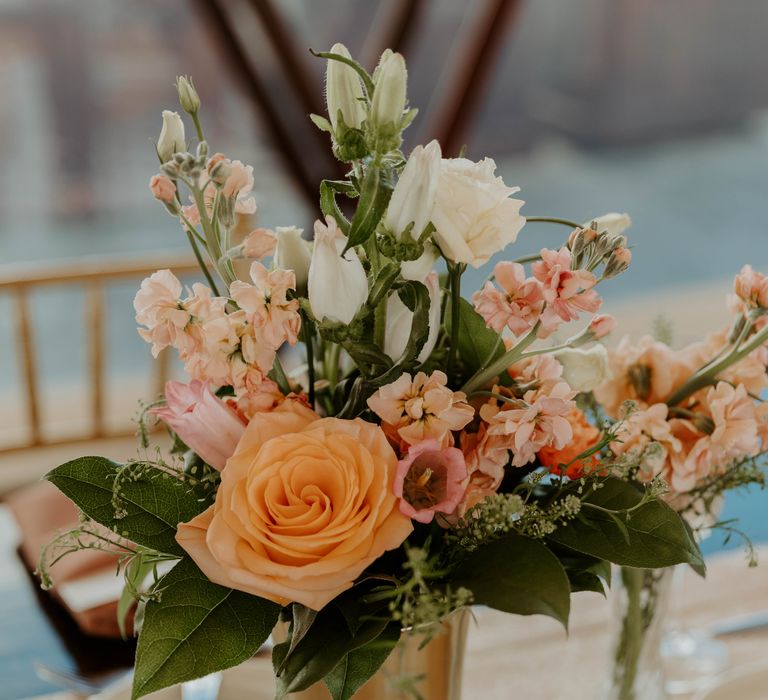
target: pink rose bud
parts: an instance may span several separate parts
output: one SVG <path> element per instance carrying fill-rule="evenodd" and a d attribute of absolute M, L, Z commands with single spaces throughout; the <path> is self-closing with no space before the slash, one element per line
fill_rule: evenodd
<path fill-rule="evenodd" d="M 450 514 L 455 511 L 464 494 L 463 482 L 467 477 L 467 467 L 463 453 L 459 449 L 452 447 L 443 448 L 437 440 L 430 439 L 411 446 L 406 457 L 399 462 L 393 486 L 394 494 L 400 501 L 400 512 L 421 523 L 430 523 L 437 512 Z"/>
<path fill-rule="evenodd" d="M 206 463 L 218 470 L 223 469 L 227 460 L 234 452 L 237 445 L 245 430 L 245 423 L 233 409 L 212 393 L 207 384 L 198 380 L 193 380 L 189 384 L 173 381 L 166 382 L 165 390 L 166 406 L 152 409 L 151 413 L 167 424 L 187 446 L 200 456 Z"/>
<path fill-rule="evenodd" d="M 150 179 L 149 187 L 154 197 L 163 202 L 169 204 L 173 202 L 176 194 L 176 188 L 173 182 L 165 175 L 155 175 Z"/>
<path fill-rule="evenodd" d="M 606 314 L 600 314 L 593 317 L 589 325 L 589 329 L 594 339 L 599 339 L 604 337 L 611 333 L 616 328 L 616 320 L 612 315 Z"/>

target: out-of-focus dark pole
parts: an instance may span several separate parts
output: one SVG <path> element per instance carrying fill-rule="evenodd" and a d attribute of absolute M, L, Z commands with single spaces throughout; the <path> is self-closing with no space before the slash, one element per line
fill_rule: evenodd
<path fill-rule="evenodd" d="M 220 49 L 241 83 L 246 93 L 261 114 L 270 132 L 275 146 L 283 162 L 288 173 L 292 176 L 309 205 L 316 209 L 318 197 L 316 184 L 307 167 L 305 154 L 300 153 L 286 126 L 286 122 L 278 112 L 271 101 L 268 92 L 251 63 L 230 21 L 219 0 L 196 0 L 207 26 L 218 43 Z"/>
<path fill-rule="evenodd" d="M 444 154 L 449 157 L 457 155 L 463 143 L 467 128 L 481 105 L 481 96 L 492 76 L 494 64 L 506 36 L 509 32 L 523 4 L 522 0 L 488 0 L 464 42 L 456 45 L 447 73 L 450 77 L 445 94 L 435 111 L 435 120 L 429 131 L 431 136 L 439 140 Z"/>
<path fill-rule="evenodd" d="M 419 25 L 419 16 L 424 9 L 426 4 L 425 0 L 394 0 L 390 3 L 391 7 L 381 6 L 382 8 L 386 7 L 387 15 L 381 20 L 375 18 L 370 40 L 366 39 L 366 47 L 370 47 L 366 53 L 364 64 L 372 67 L 377 61 L 381 53 L 387 48 L 400 53 L 406 53 L 410 41 Z M 376 25 L 382 24 L 381 29 Z"/>

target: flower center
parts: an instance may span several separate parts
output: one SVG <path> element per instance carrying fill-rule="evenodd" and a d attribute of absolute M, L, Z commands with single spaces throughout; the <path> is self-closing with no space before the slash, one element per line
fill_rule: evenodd
<path fill-rule="evenodd" d="M 445 500 L 447 492 L 447 477 L 445 468 L 439 468 L 434 462 L 439 456 L 426 453 L 417 458 L 405 476 L 403 487 L 403 497 L 414 509 L 419 510 L 428 509 Z"/>

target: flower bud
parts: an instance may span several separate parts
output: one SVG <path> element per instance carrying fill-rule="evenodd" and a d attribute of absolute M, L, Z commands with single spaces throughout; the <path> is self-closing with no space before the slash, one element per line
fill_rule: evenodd
<path fill-rule="evenodd" d="M 186 147 L 184 123 L 178 113 L 167 110 L 162 111 L 163 123 L 156 147 L 158 155 L 162 163 L 166 163 L 172 159 L 174 154 L 185 151 Z"/>
<path fill-rule="evenodd" d="M 406 101 L 407 70 L 403 56 L 388 49 L 382 55 L 374 75 L 374 90 L 371 104 L 370 123 L 375 151 L 386 152 L 398 148 L 401 142 L 400 132 Z"/>
<path fill-rule="evenodd" d="M 170 178 L 163 174 L 159 175 L 155 175 L 150 179 L 149 187 L 154 197 L 160 201 L 168 204 L 174 201 L 176 193 L 176 187 Z"/>
<path fill-rule="evenodd" d="M 302 238 L 302 229 L 295 227 L 276 227 L 277 245 L 275 252 L 274 261 L 276 266 L 281 269 L 294 271 L 296 282 L 296 290 L 302 295 L 306 295 L 307 282 L 312 257 L 308 242 Z"/>
<path fill-rule="evenodd" d="M 621 234 L 631 226 L 632 222 L 630 216 L 626 213 L 620 213 L 613 212 L 597 217 L 590 222 L 584 224 L 585 228 L 593 227 L 597 232 L 606 232 L 612 235 L 617 235 Z"/>
<path fill-rule="evenodd" d="M 365 302 L 368 295 L 368 283 L 365 271 L 354 249 L 348 250 L 342 258 L 342 254 L 348 239 L 338 227 L 333 217 L 327 216 L 325 224 L 318 220 L 314 224 L 315 241 L 308 276 L 308 294 L 311 310 L 317 320 L 321 322 L 326 318 L 349 325 Z"/>
<path fill-rule="evenodd" d="M 600 339 L 613 332 L 616 326 L 616 320 L 612 315 L 606 314 L 598 314 L 593 317 L 588 327 L 591 334 L 592 339 Z"/>
<path fill-rule="evenodd" d="M 622 273 L 627 269 L 631 261 L 632 257 L 631 251 L 627 248 L 623 247 L 617 247 L 611 254 L 606 265 L 603 277 L 607 279 Z"/>
<path fill-rule="evenodd" d="M 197 113 L 200 107 L 200 99 L 197 92 L 194 87 L 191 79 L 185 76 L 177 76 L 176 85 L 181 106 L 188 114 L 193 115 Z"/>
<path fill-rule="evenodd" d="M 326 71 L 326 95 L 329 118 L 336 136 L 340 126 L 348 128 L 360 129 L 365 119 L 365 96 L 360 78 L 354 68 L 337 60 L 329 59 Z M 331 52 L 348 58 L 352 58 L 344 44 L 338 43 L 331 48 Z"/>
<path fill-rule="evenodd" d="M 585 350 L 569 348 L 561 350 L 554 354 L 555 359 L 563 366 L 563 378 L 574 391 L 585 392 L 593 390 L 612 377 L 610 369 L 607 350 L 599 343 Z"/>
<path fill-rule="evenodd" d="M 411 153 L 392 194 L 385 216 L 385 225 L 398 241 L 409 227 L 411 239 L 418 240 L 427 226 L 434 207 L 441 162 L 441 150 L 438 142 L 433 140 L 425 147 L 417 146 Z"/>
<path fill-rule="evenodd" d="M 407 308 L 396 292 L 392 292 L 387 301 L 386 331 L 384 341 L 384 351 L 395 362 L 399 360 L 402 355 L 411 336 L 414 313 Z M 430 301 L 429 322 L 429 330 L 427 338 L 417 358 L 418 363 L 425 362 L 428 358 L 436 344 L 440 327 L 441 297 L 438 273 L 432 270 L 423 281 L 427 289 Z"/>

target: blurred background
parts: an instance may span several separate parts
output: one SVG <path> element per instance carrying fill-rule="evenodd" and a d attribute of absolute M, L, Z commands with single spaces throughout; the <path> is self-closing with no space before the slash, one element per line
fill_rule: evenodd
<path fill-rule="evenodd" d="M 405 150 L 438 137 L 448 155 L 493 156 L 506 183 L 520 187 L 525 214 L 585 221 L 610 211 L 629 212 L 634 222 L 629 234 L 634 256 L 631 270 L 605 288 L 607 310 L 620 315 L 620 331 L 640 335 L 662 316 L 678 345 L 718 329 L 727 319 L 724 297 L 733 276 L 744 263 L 768 270 L 768 217 L 764 209 L 768 184 L 768 2 L 757 0 L 365 0 L 0 0 L 0 327 L 0 493 L 32 480 L 67 456 L 82 453 L 82 437 L 112 442 L 101 454 L 132 455 L 131 420 L 138 397 L 148 398 L 158 385 L 147 346 L 137 337 L 131 302 L 142 275 L 109 278 L 110 265 L 134 270 L 190 261 L 186 240 L 176 222 L 152 199 L 146 183 L 158 167 L 152 142 L 159 135 L 161 109 L 177 109 L 174 76 L 191 75 L 203 100 L 202 121 L 211 147 L 254 166 L 259 226 L 297 225 L 309 230 L 316 216 L 319 179 L 339 175 L 326 138 L 307 119 L 308 112 L 323 113 L 323 62 L 306 49 L 324 50 L 340 40 L 371 70 L 387 45 L 403 52 L 409 64 L 409 101 L 420 113 L 406 135 Z M 723 517 L 737 517 L 756 542 L 768 542 L 764 493 L 731 495 Z M 523 229 L 514 252 L 519 257 L 562 242 L 566 228 L 532 223 Z M 41 620 L 29 618 L 23 635 L 0 640 L 0 655 L 12 660 L 17 647 L 39 645 Z M 18 590 L 0 575 L 7 611 L 27 604 L 30 593 Z M 51 283 L 69 270 L 86 284 Z M 717 535 L 703 545 L 708 553 L 725 546 Z M 53 659 L 60 648 L 50 641 Z"/>

